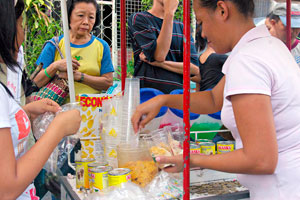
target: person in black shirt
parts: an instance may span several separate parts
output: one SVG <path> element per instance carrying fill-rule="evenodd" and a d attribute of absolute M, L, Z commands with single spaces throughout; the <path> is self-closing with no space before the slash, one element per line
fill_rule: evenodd
<path fill-rule="evenodd" d="M 222 72 L 222 68 L 228 56 L 224 54 L 219 54 L 215 53 L 214 49 L 208 44 L 207 45 L 207 40 L 201 36 L 202 31 L 202 27 L 200 26 L 199 25 L 197 29 L 196 46 L 199 52 L 204 51 L 200 56 L 199 58 L 200 64 L 199 68 L 200 68 L 201 79 L 200 84 L 200 91 L 210 90 L 215 87 L 220 80 L 221 80 L 224 75 Z M 232 134 L 231 133 L 223 132 L 219 132 L 221 133 L 217 133 L 213 139 L 213 142 L 215 142 L 227 140 L 233 140 Z M 214 116 L 214 118 L 216 118 L 220 119 L 220 112 L 214 114 L 209 116 Z M 223 129 L 227 129 L 224 125 L 220 128 Z"/>
<path fill-rule="evenodd" d="M 183 41 L 183 23 L 174 20 L 174 14 L 178 6 L 178 0 L 153 0 L 153 7 L 147 11 L 135 13 L 129 17 L 128 24 L 129 36 L 130 36 L 134 54 L 134 76 L 140 78 L 141 88 L 147 87 L 157 89 L 167 94 L 176 89 L 183 89 Z M 198 83 L 200 80 L 198 55 L 195 48 L 193 39 L 191 39 L 191 69 L 191 81 L 198 77 Z"/>
<path fill-rule="evenodd" d="M 207 40 L 201 36 L 202 29 L 200 25 L 198 28 L 197 35 L 197 41 L 196 45 L 198 49 L 198 51 L 205 51 L 200 55 L 199 59 L 200 63 L 199 69 L 200 68 L 201 79 L 200 84 L 200 91 L 204 91 L 210 89 L 211 89 L 220 81 L 224 74 L 222 72 L 222 68 L 228 56 L 224 54 L 217 54 L 209 44 L 207 44 Z"/>

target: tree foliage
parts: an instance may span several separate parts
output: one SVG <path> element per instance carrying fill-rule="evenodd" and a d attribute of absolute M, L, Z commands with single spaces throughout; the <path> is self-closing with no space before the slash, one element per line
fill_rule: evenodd
<path fill-rule="evenodd" d="M 27 65 L 27 70 L 30 75 L 35 69 L 35 63 L 37 59 L 41 52 L 43 45 L 45 41 L 50 39 L 54 36 L 58 36 L 58 35 L 62 34 L 62 29 L 60 20 L 56 20 L 51 16 L 53 5 L 50 0 L 25 0 L 25 12 L 24 16 L 25 32 L 25 40 L 24 44 L 25 56 L 25 61 Z"/>

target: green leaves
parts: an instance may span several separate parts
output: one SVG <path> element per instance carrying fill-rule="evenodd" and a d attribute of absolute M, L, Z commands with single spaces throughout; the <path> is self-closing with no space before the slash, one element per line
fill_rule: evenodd
<path fill-rule="evenodd" d="M 27 70 L 30 75 L 35 69 L 34 65 L 38 57 L 41 52 L 43 45 L 45 41 L 50 39 L 54 36 L 62 35 L 62 30 L 59 19 L 58 21 L 51 17 L 49 14 L 51 10 L 51 6 L 54 6 L 50 0 L 25 0 L 25 14 L 24 18 L 25 22 L 25 40 L 24 44 L 25 56 L 25 61 L 27 65 Z"/>
<path fill-rule="evenodd" d="M 132 60 L 128 61 L 127 66 L 127 77 L 131 78 L 133 77 L 134 69 L 134 61 L 130 61 Z M 118 75 L 115 77 L 114 76 L 114 81 L 120 81 L 121 79 L 121 66 L 118 66 L 116 71 L 114 72 Z"/>

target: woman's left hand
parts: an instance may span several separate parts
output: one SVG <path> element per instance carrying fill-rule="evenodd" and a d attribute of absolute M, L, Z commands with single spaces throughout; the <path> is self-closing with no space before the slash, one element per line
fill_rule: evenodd
<path fill-rule="evenodd" d="M 76 70 L 77 71 L 73 71 L 73 75 L 74 81 L 79 81 L 81 79 L 81 75 L 82 73 Z M 58 75 L 59 77 L 64 79 L 68 80 L 68 76 L 67 72 L 60 72 Z"/>
<path fill-rule="evenodd" d="M 31 120 L 34 120 L 37 116 L 45 113 L 46 112 L 52 112 L 54 113 L 60 110 L 62 108 L 57 103 L 50 99 L 47 98 L 32 102 L 23 106 L 23 108 Z"/>
<path fill-rule="evenodd" d="M 178 155 L 174 156 L 159 156 L 155 158 L 156 162 L 160 164 L 172 164 L 172 166 L 167 167 L 163 169 L 165 171 L 169 173 L 175 173 L 183 171 L 183 155 Z"/>

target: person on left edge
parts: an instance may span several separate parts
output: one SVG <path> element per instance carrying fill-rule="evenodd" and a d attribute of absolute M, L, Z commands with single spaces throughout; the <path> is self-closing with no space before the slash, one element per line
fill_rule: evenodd
<path fill-rule="evenodd" d="M 81 119 L 79 110 L 72 110 L 58 114 L 53 120 L 37 143 L 31 148 L 27 150 L 28 142 L 28 138 L 31 128 L 31 123 L 37 116 L 46 112 L 56 112 L 61 109 L 57 103 L 49 99 L 45 99 L 33 102 L 21 107 L 7 86 L 3 82 L 2 76 L 0 76 L 0 111 L 1 109 L 0 119 L 0 199 L 7 200 L 17 199 L 18 200 L 38 200 L 35 188 L 32 182 L 34 178 L 42 168 L 57 145 L 63 137 L 76 133 L 80 126 Z M 13 71 L 20 67 L 17 61 L 17 56 L 23 36 L 22 26 L 17 22 L 14 5 L 14 1 L 0 0 L 0 74 L 4 73 L 2 69 L 7 68 Z"/>
<path fill-rule="evenodd" d="M 27 85 L 22 84 L 25 82 L 22 79 L 22 71 L 26 71 L 24 69 L 25 60 L 24 62 L 23 48 L 22 44 L 24 40 L 24 30 L 22 26 L 23 19 L 22 14 L 24 10 L 25 6 L 24 1 L 22 0 L 18 0 L 17 2 L 16 0 L 15 11 L 16 22 L 17 24 L 18 37 L 16 40 L 17 45 L 18 43 L 19 48 L 17 54 L 17 62 L 19 67 L 14 67 L 15 70 L 11 70 L 10 68 L 2 66 L 3 73 L 0 74 L 0 78 L 3 84 L 5 84 L 12 94 L 17 102 L 24 107 L 25 103 L 25 99 L 24 90 L 26 89 Z"/>
<path fill-rule="evenodd" d="M 113 83 L 113 75 L 114 69 L 112 64 L 109 45 L 103 40 L 98 38 L 91 34 L 91 32 L 100 22 L 99 15 L 100 17 L 99 8 L 98 10 L 96 0 L 68 0 L 67 3 L 68 17 L 70 32 L 70 41 L 72 60 L 72 64 L 74 71 L 75 91 L 75 95 L 82 94 L 92 94 L 101 93 L 102 90 L 107 90 Z M 55 74 L 59 71 L 59 76 L 67 79 L 67 68 L 66 59 L 61 59 L 60 55 L 53 44 L 47 43 L 39 57 L 36 63 L 38 65 L 43 62 L 43 68 L 35 78 L 34 81 L 40 87 L 48 83 Z M 65 57 L 65 42 L 64 37 L 62 34 L 59 38 L 59 47 L 64 57 Z"/>

